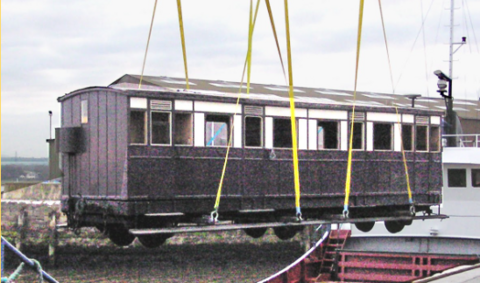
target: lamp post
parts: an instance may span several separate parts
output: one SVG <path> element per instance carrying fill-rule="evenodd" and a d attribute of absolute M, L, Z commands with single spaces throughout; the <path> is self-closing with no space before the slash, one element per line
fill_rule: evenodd
<path fill-rule="evenodd" d="M 422 96 L 419 94 L 411 94 L 404 96 L 407 97 L 409 99 L 411 99 L 411 107 L 414 108 L 415 106 L 415 100 L 420 97 Z"/>
<path fill-rule="evenodd" d="M 50 119 L 50 141 L 52 138 L 52 115 L 53 115 L 52 111 L 48 111 Z"/>
<path fill-rule="evenodd" d="M 441 71 L 437 70 L 433 73 L 438 77 L 439 81 L 437 83 L 438 88 L 437 92 L 445 99 L 446 109 L 446 115 L 445 120 L 447 124 L 445 128 L 446 134 L 451 135 L 456 134 L 456 127 L 455 114 L 453 110 L 452 84 L 452 79 Z M 447 139 L 447 146 L 452 147 L 456 146 L 455 137 L 451 137 Z M 448 85 L 448 92 L 446 90 Z M 447 94 L 444 93 L 447 92 Z"/>

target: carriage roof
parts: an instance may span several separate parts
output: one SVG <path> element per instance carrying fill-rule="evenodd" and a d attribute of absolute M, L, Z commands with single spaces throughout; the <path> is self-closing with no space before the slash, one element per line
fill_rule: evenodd
<path fill-rule="evenodd" d="M 185 79 L 161 76 L 144 76 L 142 80 L 142 88 L 138 89 L 140 75 L 125 74 L 107 87 L 90 87 L 77 90 L 62 96 L 57 100 L 62 101 L 72 96 L 89 91 L 96 88 L 101 88 L 120 91 L 132 96 L 137 96 L 145 95 L 154 97 L 156 93 L 173 93 L 185 95 L 191 97 L 203 97 L 215 99 L 232 100 L 237 98 L 240 88 L 242 89 L 240 97 L 243 101 L 259 101 L 267 104 L 271 102 L 283 104 L 288 103 L 289 87 L 284 85 L 258 84 L 250 83 L 250 94 L 246 94 L 246 83 L 241 84 L 237 82 L 215 80 L 189 79 L 190 89 L 186 90 Z M 294 86 L 295 102 L 305 107 L 312 104 L 328 105 L 337 108 L 342 108 L 354 104 L 353 91 L 322 88 L 298 87 Z M 355 104 L 362 108 L 392 108 L 396 106 L 400 109 L 411 109 L 411 99 L 404 95 L 358 91 L 357 90 Z M 454 109 L 461 118 L 476 119 L 480 110 L 480 101 L 455 99 L 455 105 Z M 440 98 L 420 97 L 415 100 L 415 112 L 424 112 L 422 110 L 444 113 L 445 109 L 444 100 Z"/>

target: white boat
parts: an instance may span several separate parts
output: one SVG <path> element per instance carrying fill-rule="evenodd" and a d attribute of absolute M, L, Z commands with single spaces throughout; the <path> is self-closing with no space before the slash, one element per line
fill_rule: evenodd
<path fill-rule="evenodd" d="M 370 232 L 364 233 L 352 226 L 352 237 L 347 243 L 345 249 L 377 251 L 420 252 L 451 254 L 480 254 L 480 209 L 480 134 L 456 135 L 457 147 L 444 147 L 442 160 L 443 164 L 443 203 L 438 207 L 432 207 L 432 212 L 446 214 L 450 218 L 443 220 L 415 221 L 410 226 L 406 226 L 402 231 L 396 234 L 389 233 L 382 222 L 378 222 Z"/>

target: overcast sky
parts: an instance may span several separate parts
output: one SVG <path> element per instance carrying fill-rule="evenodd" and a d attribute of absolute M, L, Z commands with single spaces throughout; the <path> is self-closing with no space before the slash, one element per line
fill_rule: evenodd
<path fill-rule="evenodd" d="M 59 127 L 59 106 L 56 99 L 66 93 L 89 86 L 106 86 L 124 74 L 140 74 L 154 4 L 154 0 L 134 1 L 93 1 L 3 0 L 1 4 L 1 45 L 2 79 L 1 130 L 2 156 L 43 157 L 48 155 L 46 140 L 49 136 L 49 110 L 53 110 L 53 127 Z M 424 96 L 437 96 L 435 70 L 440 69 L 448 73 L 449 12 L 450 0 L 383 0 L 382 4 L 393 76 L 394 87 L 391 81 L 377 0 L 367 0 L 365 6 L 358 89 L 364 91 L 404 94 L 418 93 Z M 297 0 L 289 2 L 294 84 L 298 86 L 353 90 L 359 1 L 347 0 Z M 219 80 L 240 81 L 247 48 L 249 0 L 204 0 L 183 0 L 182 4 L 190 78 Z M 459 41 L 466 35 L 468 44 L 460 48 L 455 55 L 454 72 L 454 96 L 461 99 L 478 99 L 480 94 L 479 49 L 476 36 L 480 27 L 480 1 L 456 0 L 454 41 Z M 158 3 L 145 72 L 146 75 L 184 77 L 176 1 L 170 0 Z M 285 84 L 265 6 L 262 0 L 253 41 L 252 83 Z M 283 1 L 271 0 L 283 55 L 286 61 L 285 25 Z M 422 18 L 425 22 L 422 33 Z"/>

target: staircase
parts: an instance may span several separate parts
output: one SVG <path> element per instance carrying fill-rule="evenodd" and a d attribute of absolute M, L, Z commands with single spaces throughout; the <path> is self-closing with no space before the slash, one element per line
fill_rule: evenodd
<path fill-rule="evenodd" d="M 260 283 L 309 283 L 332 282 L 408 282 L 435 274 L 457 266 L 475 264 L 479 262 L 479 258 L 475 255 L 445 255 L 437 254 L 377 252 L 344 250 L 345 243 L 351 235 L 351 230 L 332 230 L 327 239 L 315 249 L 311 250 L 289 266 Z"/>
<path fill-rule="evenodd" d="M 322 257 L 319 270 L 318 275 L 313 282 L 323 282 L 331 280 L 336 278 L 332 278 L 332 274 L 334 274 L 336 265 L 335 264 L 338 260 L 338 254 L 337 249 L 339 250 L 343 249 L 347 240 L 351 234 L 351 230 L 343 230 L 332 230 L 327 241 L 324 246 L 321 247 L 321 251 Z"/>

